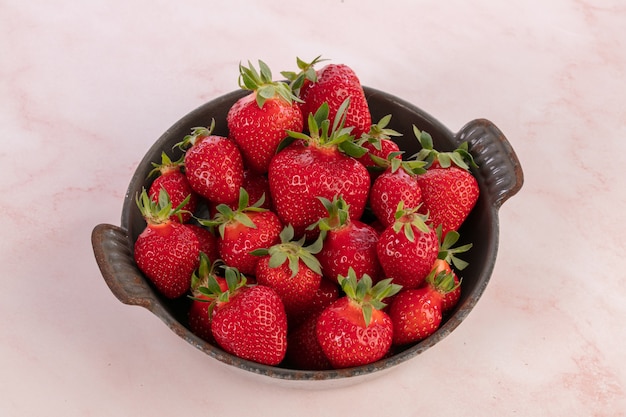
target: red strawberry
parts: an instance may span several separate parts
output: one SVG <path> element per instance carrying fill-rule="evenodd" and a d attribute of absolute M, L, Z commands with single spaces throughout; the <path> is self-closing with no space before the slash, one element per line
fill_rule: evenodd
<path fill-rule="evenodd" d="M 320 285 L 313 298 L 312 302 L 306 307 L 297 312 L 292 313 L 289 317 L 289 324 L 290 328 L 295 328 L 299 326 L 312 315 L 319 313 L 334 301 L 339 298 L 340 291 L 336 282 L 324 278 L 320 281 Z"/>
<path fill-rule="evenodd" d="M 249 170 L 244 170 L 244 178 L 242 187 L 245 189 L 249 196 L 250 203 L 254 204 L 262 198 L 264 199 L 260 207 L 270 210 L 272 207 L 272 201 L 269 186 L 269 182 L 266 176 L 261 174 L 256 173 Z M 236 210 L 236 207 L 232 206 L 230 207 Z"/>
<path fill-rule="evenodd" d="M 242 188 L 245 189 L 249 196 L 249 201 L 253 204 L 262 199 L 264 200 L 258 207 L 270 210 L 273 208 L 272 204 L 271 195 L 269 189 L 269 181 L 265 175 L 256 173 L 247 169 L 244 172 L 244 176 Z M 218 213 L 216 209 L 217 204 L 209 204 L 209 211 L 212 217 Z M 239 201 L 232 202 L 234 203 L 226 204 L 233 210 L 237 210 L 238 208 Z"/>
<path fill-rule="evenodd" d="M 225 278 L 228 285 L 228 291 L 222 291 L 214 279 L 209 277 L 209 290 L 206 295 L 214 300 L 210 308 L 212 334 L 217 344 L 227 352 L 244 359 L 268 365 L 277 365 L 284 359 L 287 345 L 287 319 L 282 301 L 276 292 L 272 288 L 260 285 L 247 286 L 245 277 L 234 268 L 226 267 Z"/>
<path fill-rule="evenodd" d="M 405 208 L 418 208 L 422 203 L 422 196 L 421 189 L 417 180 L 417 173 L 424 172 L 422 168 L 424 164 L 423 161 L 403 161 L 397 158 L 397 153 L 394 152 L 389 155 L 387 160 L 383 160 L 375 156 L 374 159 L 379 166 L 387 166 L 386 170 L 375 179 L 370 190 L 369 202 L 373 213 L 383 226 L 387 227 L 395 222 L 395 215 L 398 204 L 402 201 Z"/>
<path fill-rule="evenodd" d="M 134 258 L 138 267 L 155 286 L 157 290 L 167 298 L 176 298 L 182 296 L 189 290 L 192 274 L 199 264 L 199 242 L 194 232 L 187 225 L 171 220 L 171 216 L 176 214 L 187 201 L 182 202 L 177 208 L 173 208 L 165 190 L 161 189 L 161 195 L 156 203 L 150 199 L 146 190 L 136 197 L 136 203 L 147 224 L 146 228 L 138 237 L 134 245 Z"/>
<path fill-rule="evenodd" d="M 443 272 L 436 275 L 433 271 L 427 278 L 427 285 L 419 288 L 404 289 L 395 296 L 389 307 L 388 312 L 394 326 L 393 345 L 404 345 L 422 340 L 431 335 L 439 328 L 442 320 L 442 303 L 444 294 L 453 289 L 454 283 L 452 275 Z"/>
<path fill-rule="evenodd" d="M 184 205 L 179 213 L 180 217 L 175 215 L 171 218 L 173 220 L 185 223 L 190 220 L 198 205 L 198 196 L 193 190 L 181 168 L 184 166 L 183 159 L 176 161 L 172 161 L 164 151 L 162 154 L 162 160 L 160 164 L 152 163 L 154 168 L 151 172 L 149 176 L 158 174 L 149 188 L 148 193 L 154 202 L 157 202 L 162 187 L 166 190 L 173 207 L 177 207 L 184 200 L 189 197 L 187 204 Z"/>
<path fill-rule="evenodd" d="M 391 119 L 391 115 L 386 115 L 376 124 L 372 124 L 370 128 L 369 132 L 363 134 L 359 139 L 359 143 L 369 152 L 358 159 L 363 163 L 370 171 L 374 178 L 377 176 L 378 171 L 382 171 L 371 157 L 372 155 L 383 160 L 388 160 L 389 155 L 393 153 L 397 159 L 402 159 L 398 144 L 390 138 L 403 135 L 395 130 L 386 127 Z"/>
<path fill-rule="evenodd" d="M 295 369 L 306 370 L 322 370 L 331 369 L 332 367 L 318 341 L 316 329 L 318 319 L 322 312 L 320 311 L 306 317 L 305 321 L 288 334 L 288 339 L 286 357 L 285 361 L 288 367 Z"/>
<path fill-rule="evenodd" d="M 469 264 L 465 261 L 460 259 L 455 255 L 468 251 L 473 246 L 471 243 L 460 246 L 454 247 L 460 237 L 459 233 L 455 231 L 449 231 L 446 235 L 442 237 L 442 229 L 440 225 L 436 230 L 440 243 L 438 258 L 435 262 L 433 268 L 433 273 L 437 275 L 442 272 L 450 274 L 453 276 L 455 287 L 451 290 L 443 295 L 442 310 L 444 314 L 450 311 L 455 307 L 459 300 L 461 295 L 461 281 L 451 266 L 452 265 L 459 271 L 463 270 Z"/>
<path fill-rule="evenodd" d="M 217 237 L 208 229 L 199 225 L 191 223 L 186 224 L 195 234 L 198 239 L 199 243 L 199 248 L 200 252 L 205 253 L 212 262 L 219 258 L 218 241 Z"/>
<path fill-rule="evenodd" d="M 336 196 L 332 202 L 324 198 L 319 198 L 329 215 L 321 220 L 315 225 L 323 232 L 323 248 L 317 255 L 322 268 L 323 275 L 333 281 L 337 282 L 338 276 L 347 276 L 349 268 L 353 268 L 357 276 L 369 275 L 375 283 L 380 279 L 381 269 L 377 256 L 376 247 L 378 240 L 378 233 L 370 226 L 356 219 L 350 219 L 348 206 L 340 196 Z"/>
<path fill-rule="evenodd" d="M 359 219 L 363 213 L 367 199 L 370 181 L 368 171 L 360 162 L 348 155 L 360 156 L 366 151 L 354 143 L 348 128 L 344 128 L 342 123 L 346 102 L 331 127 L 328 118 L 328 105 L 323 105 L 316 114 L 309 117 L 309 136 L 296 132 L 289 132 L 292 137 L 299 140 L 281 151 L 272 159 L 268 173 L 270 187 L 275 209 L 284 224 L 291 224 L 294 228 L 297 237 L 304 236 L 306 228 L 328 214 L 318 197 L 323 197 L 331 200 L 337 195 L 341 195 L 349 206 L 350 218 Z M 308 231 L 307 236 L 313 239 L 316 235 L 317 231 Z"/>
<path fill-rule="evenodd" d="M 391 320 L 387 314 L 382 310 L 385 306 L 382 300 L 397 293 L 401 287 L 391 283 L 390 279 L 383 280 L 372 287 L 372 282 L 370 277 L 366 275 L 358 279 L 351 268 L 347 277 L 340 277 L 340 282 L 346 296 L 340 298 L 324 310 L 319 316 L 316 327 L 317 339 L 322 350 L 334 368 L 344 368 L 369 364 L 383 358 L 390 349 L 394 330 Z"/>
<path fill-rule="evenodd" d="M 212 134 L 215 124 L 214 120 L 209 128 L 199 127 L 193 129 L 191 134 L 185 137 L 178 146 L 182 149 L 187 148 L 184 161 L 185 165 L 185 173 L 192 188 L 203 197 L 216 204 L 222 203 L 227 204 L 237 201 L 239 194 L 239 190 L 243 184 L 243 161 L 242 156 L 236 144 L 225 137 Z"/>
<path fill-rule="evenodd" d="M 312 245 L 304 246 L 304 238 L 298 241 L 294 241 L 294 232 L 292 226 L 286 226 L 280 234 L 280 242 L 266 249 L 254 250 L 253 254 L 260 257 L 256 266 L 256 277 L 258 284 L 271 287 L 278 293 L 283 302 L 288 316 L 300 314 L 311 306 L 321 283 L 322 277 L 321 268 L 315 256 L 321 248 L 321 240 L 315 241 Z"/>
<path fill-rule="evenodd" d="M 203 226 L 218 227 L 219 232 L 218 247 L 220 257 L 227 265 L 237 268 L 241 273 L 253 275 L 259 258 L 250 253 L 254 250 L 267 247 L 279 242 L 279 236 L 283 227 L 277 215 L 273 212 L 259 207 L 263 202 L 262 198 L 250 207 L 247 193 L 242 187 L 237 211 L 233 211 L 229 206 L 222 204 L 217 206 L 217 214 L 212 220 L 198 219 Z"/>
<path fill-rule="evenodd" d="M 479 195 L 479 187 L 475 178 L 468 170 L 452 166 L 448 168 L 438 168 L 430 169 L 425 173 L 417 177 L 422 192 L 423 204 L 420 211 L 429 213 L 429 217 L 434 225 L 442 225 L 444 233 L 453 230 L 457 230 L 465 220 L 475 205 Z"/>
<path fill-rule="evenodd" d="M 332 121 L 347 98 L 351 101 L 347 112 L 345 126 L 354 127 L 353 134 L 358 138 L 364 133 L 370 132 L 371 118 L 367 101 L 359 79 L 355 73 L 349 66 L 342 64 L 329 64 L 317 71 L 317 81 L 311 84 L 299 94 L 304 102 L 302 106 L 302 112 L 305 120 L 310 114 L 314 114 L 323 103 L 328 103 L 330 110 L 330 117 Z"/>
<path fill-rule="evenodd" d="M 457 230 L 465 220 L 477 202 L 479 195 L 479 187 L 476 179 L 468 168 L 477 167 L 467 149 L 467 143 L 463 143 L 455 151 L 444 153 L 434 150 L 432 146 L 432 138 L 425 132 L 421 132 L 414 125 L 414 132 L 422 145 L 422 150 L 417 154 L 417 158 L 429 162 L 430 166 L 426 172 L 418 176 L 418 180 L 422 193 L 423 205 L 420 210 L 423 213 L 429 213 L 429 218 L 435 226 L 441 225 L 444 234 L 451 230 Z"/>
<path fill-rule="evenodd" d="M 188 321 L 190 330 L 203 339 L 212 342 L 214 341 L 211 330 L 211 318 L 209 310 L 212 299 L 208 294 L 209 276 L 213 278 L 223 292 L 228 290 L 228 286 L 224 277 L 218 275 L 217 267 L 222 264 L 219 262 L 212 262 L 207 255 L 201 252 L 200 255 L 200 263 L 198 268 L 192 275 L 191 284 L 192 302 L 188 314 Z"/>
<path fill-rule="evenodd" d="M 433 263 L 437 259 L 439 246 L 437 235 L 435 231 L 425 223 L 427 217 L 417 213 L 417 209 L 404 210 L 402 201 L 398 206 L 395 223 L 387 228 L 380 236 L 377 246 L 377 250 L 379 261 L 386 276 L 393 278 L 395 283 L 399 284 L 406 288 L 415 288 L 420 286 L 432 268 Z"/>
<path fill-rule="evenodd" d="M 300 109 L 295 102 L 296 98 L 286 83 L 273 81 L 270 69 L 263 61 L 259 61 L 260 73 L 250 64 L 248 68 L 240 65 L 240 74 L 239 83 L 242 89 L 252 90 L 252 93 L 238 100 L 229 111 L 227 117 L 229 136 L 240 148 L 245 160 L 247 167 L 259 173 L 266 173 L 271 159 L 274 155 L 281 141 L 287 137 L 286 130 L 297 131 L 302 131 L 303 125 L 303 117 Z"/>
<path fill-rule="evenodd" d="M 460 280 L 451 267 L 448 262 L 442 259 L 437 259 L 434 264 L 432 273 L 436 275 L 443 273 L 451 275 L 453 279 L 453 284 L 454 286 L 452 290 L 442 295 L 442 305 L 441 307 L 442 315 L 450 311 L 455 307 L 459 300 L 461 295 L 461 284 Z"/>

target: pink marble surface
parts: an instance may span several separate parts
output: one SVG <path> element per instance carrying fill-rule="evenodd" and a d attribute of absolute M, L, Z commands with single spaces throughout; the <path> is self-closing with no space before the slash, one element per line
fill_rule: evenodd
<path fill-rule="evenodd" d="M 626 6 L 619 0 L 489 1 L 318 1 L 315 8 L 291 1 L 250 2 L 236 1 L 0 1 L 0 212 L 4 221 L 0 238 L 0 416 L 220 415 L 307 416 L 361 415 L 532 416 L 621 416 L 626 408 L 626 305 L 624 219 L 626 192 L 622 178 L 626 156 Z M 159 135 L 181 116 L 210 99 L 236 88 L 237 62 L 262 58 L 274 69 L 293 68 L 296 56 L 310 58 L 319 54 L 354 67 L 364 84 L 395 94 L 429 111 L 454 131 L 473 118 L 489 118 L 507 135 L 525 168 L 526 184 L 500 211 L 500 249 L 493 277 L 481 301 L 459 328 L 431 350 L 379 378 L 350 387 L 327 390 L 289 389 L 235 373 L 181 340 L 145 309 L 122 305 L 107 288 L 94 261 L 89 233 L 97 223 L 118 224 L 125 189 L 138 161 Z"/>

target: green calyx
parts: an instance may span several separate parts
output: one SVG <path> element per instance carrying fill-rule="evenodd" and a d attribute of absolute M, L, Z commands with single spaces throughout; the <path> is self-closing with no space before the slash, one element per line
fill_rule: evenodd
<path fill-rule="evenodd" d="M 428 164 L 424 161 L 414 159 L 410 160 L 403 160 L 399 157 L 404 153 L 401 151 L 397 151 L 393 152 L 390 152 L 386 159 L 377 156 L 370 153 L 369 155 L 378 167 L 385 169 L 390 168 L 392 172 L 396 172 L 398 169 L 402 169 L 408 174 L 412 176 L 425 173 L 427 171 L 423 168 Z"/>
<path fill-rule="evenodd" d="M 413 131 L 422 148 L 418 153 L 414 155 L 414 159 L 425 161 L 429 167 L 437 160 L 442 168 L 447 168 L 453 165 L 467 170 L 478 167 L 468 149 L 468 143 L 466 142 L 461 143 L 453 152 L 440 152 L 434 149 L 432 136 L 427 132 L 421 131 L 413 124 Z"/>
<path fill-rule="evenodd" d="M 373 310 L 381 310 L 387 305 L 382 301 L 386 298 L 395 295 L 401 290 L 402 286 L 397 284 L 393 284 L 391 278 L 384 279 L 374 285 L 370 276 L 367 273 L 358 279 L 353 268 L 350 266 L 347 276 L 338 275 L 338 280 L 343 291 L 350 300 L 361 307 L 366 326 L 370 326 Z"/>
<path fill-rule="evenodd" d="M 212 317 L 212 311 L 217 303 L 224 303 L 229 301 L 231 297 L 235 295 L 240 289 L 247 286 L 247 278 L 236 268 L 223 265 L 219 267 L 224 269 L 224 277 L 227 284 L 227 290 L 223 291 L 217 280 L 217 274 L 208 274 L 206 285 L 199 286 L 196 291 L 197 295 L 189 297 L 195 300 L 203 302 L 210 302 L 209 311 L 209 317 Z M 200 295 L 207 297 L 202 299 Z"/>
<path fill-rule="evenodd" d="M 272 77 L 272 72 L 265 62 L 258 60 L 259 70 L 256 70 L 250 61 L 248 61 L 248 68 L 240 63 L 239 68 L 240 74 L 238 83 L 241 89 L 254 91 L 256 95 L 256 102 L 261 109 L 267 99 L 281 98 L 290 104 L 296 101 L 301 101 L 292 91 L 291 87 L 287 83 L 280 81 L 274 81 Z"/>
<path fill-rule="evenodd" d="M 280 243 L 267 248 L 258 249 L 250 252 L 253 256 L 270 256 L 269 265 L 272 268 L 277 268 L 281 266 L 286 262 L 288 263 L 292 279 L 299 271 L 299 261 L 301 260 L 305 265 L 316 273 L 322 276 L 321 266 L 315 255 L 321 251 L 323 244 L 323 240 L 320 236 L 311 244 L 305 247 L 305 236 L 294 242 L 294 228 L 290 225 L 286 225 L 280 233 Z"/>
<path fill-rule="evenodd" d="M 299 72 L 286 71 L 282 71 L 281 75 L 290 82 L 289 86 L 294 95 L 298 96 L 303 85 L 306 80 L 314 83 L 317 82 L 317 73 L 314 67 L 318 62 L 326 61 L 326 59 L 321 59 L 321 55 L 319 55 L 310 62 L 306 62 L 296 56 L 296 61 Z"/>
<path fill-rule="evenodd" d="M 456 247 L 454 247 L 461 235 L 455 230 L 448 231 L 442 240 L 442 228 L 440 224 L 436 229 L 436 231 L 440 244 L 438 259 L 444 260 L 459 270 L 462 270 L 468 266 L 468 262 L 461 259 L 455 255 L 466 252 L 474 245 L 471 243 Z"/>
<path fill-rule="evenodd" d="M 170 157 L 164 152 L 162 152 L 161 157 L 161 163 L 152 162 L 153 169 L 149 173 L 147 177 L 149 178 L 159 174 L 161 175 L 169 172 L 178 171 L 184 167 L 184 155 L 178 160 L 172 161 Z"/>
<path fill-rule="evenodd" d="M 172 215 L 177 215 L 180 219 L 183 213 L 188 211 L 182 209 L 189 202 L 191 195 L 187 196 L 177 207 L 173 208 L 168 192 L 163 188 L 161 188 L 156 202 L 152 200 L 144 188 L 141 193 L 136 195 L 135 201 L 137 206 L 146 222 L 151 225 L 155 225 L 167 223 Z"/>
<path fill-rule="evenodd" d="M 393 137 L 399 137 L 403 134 L 387 127 L 393 115 L 389 114 L 380 119 L 377 124 L 372 124 L 368 133 L 363 133 L 359 139 L 359 143 L 370 143 L 375 149 L 380 150 L 382 149 L 381 143 L 380 143 L 382 139 L 390 140 Z"/>
<path fill-rule="evenodd" d="M 204 252 L 200 252 L 199 256 L 200 260 L 198 268 L 193 273 L 191 279 L 191 290 L 193 294 L 200 294 L 199 288 L 208 286 L 209 278 L 217 276 L 217 272 L 218 268 L 223 267 L 225 263 L 220 259 L 216 259 L 213 263 Z"/>
<path fill-rule="evenodd" d="M 415 234 L 413 227 L 424 233 L 428 233 L 431 229 L 427 223 L 428 219 L 428 215 L 418 213 L 419 207 L 404 209 L 404 202 L 401 200 L 398 205 L 395 215 L 395 221 L 392 226 L 395 233 L 403 231 L 407 239 L 411 242 L 415 242 Z"/>
<path fill-rule="evenodd" d="M 216 206 L 217 213 L 215 215 L 212 219 L 204 219 L 196 218 L 197 221 L 204 226 L 211 228 L 217 227 L 221 237 L 224 237 L 225 229 L 228 224 L 236 223 L 240 223 L 249 228 L 256 228 L 256 226 L 247 213 L 254 212 L 263 212 L 268 210 L 261 207 L 265 200 L 265 195 L 262 195 L 260 199 L 250 206 L 249 195 L 244 188 L 240 188 L 240 191 L 237 210 L 234 210 L 229 206 L 225 204 L 220 204 Z"/>
<path fill-rule="evenodd" d="M 454 272 L 442 271 L 436 272 L 433 270 L 426 277 L 425 281 L 429 286 L 433 288 L 438 292 L 443 295 L 455 290 L 459 285 L 460 287 L 461 282 L 455 283 L 454 276 Z"/>
<path fill-rule="evenodd" d="M 314 114 L 312 112 L 308 117 L 308 134 L 301 132 L 287 131 L 288 136 L 279 147 L 279 150 L 285 147 L 294 140 L 299 139 L 305 141 L 309 146 L 326 147 L 336 147 L 342 152 L 352 157 L 359 158 L 367 153 L 367 149 L 357 143 L 351 133 L 353 127 L 345 127 L 346 112 L 350 104 L 348 97 L 339 108 L 331 126 L 329 118 L 329 106 L 326 102 L 322 104 Z"/>
<path fill-rule="evenodd" d="M 332 201 L 320 196 L 318 198 L 325 208 L 328 214 L 328 216 L 319 220 L 308 227 L 307 230 L 313 230 L 318 227 L 320 231 L 325 232 L 338 229 L 350 223 L 349 210 L 349 205 L 340 195 L 335 195 Z"/>
<path fill-rule="evenodd" d="M 174 148 L 178 148 L 184 151 L 197 143 L 200 139 L 211 135 L 214 130 L 215 126 L 215 120 L 216 119 L 212 118 L 210 126 L 206 127 L 195 127 L 191 129 L 191 133 L 185 136 L 181 141 L 174 145 Z"/>

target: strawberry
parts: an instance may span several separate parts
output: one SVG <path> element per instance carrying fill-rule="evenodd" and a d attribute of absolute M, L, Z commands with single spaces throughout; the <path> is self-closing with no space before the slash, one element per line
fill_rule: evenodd
<path fill-rule="evenodd" d="M 218 261 L 212 263 L 210 259 L 205 253 L 201 252 L 199 265 L 192 275 L 191 282 L 191 286 L 192 302 L 188 312 L 188 321 L 190 330 L 203 339 L 210 342 L 214 342 L 211 330 L 211 318 L 209 312 L 211 298 L 207 294 L 209 282 L 209 277 L 213 277 L 220 288 L 222 292 L 227 291 L 228 287 L 225 278 L 219 275 L 217 269 L 222 263 Z"/>
<path fill-rule="evenodd" d="M 443 296 L 454 288 L 454 281 L 452 275 L 445 272 L 436 273 L 432 271 L 426 279 L 427 285 L 419 288 L 404 289 L 395 295 L 388 309 L 388 313 L 393 323 L 393 345 L 404 345 L 422 340 L 431 335 L 439 328 L 442 320 L 442 308 Z"/>
<path fill-rule="evenodd" d="M 306 228 L 328 214 L 318 197 L 323 197 L 330 200 L 340 194 L 349 206 L 350 218 L 359 219 L 363 213 L 367 199 L 370 181 L 367 169 L 352 156 L 361 156 L 365 149 L 355 144 L 348 128 L 343 127 L 345 112 L 347 101 L 340 110 L 332 128 L 328 119 L 329 105 L 323 104 L 318 111 L 308 119 L 309 135 L 297 132 L 289 132 L 290 136 L 297 140 L 282 150 L 272 159 L 268 174 L 270 187 L 275 209 L 284 224 L 291 224 L 294 228 L 297 238 L 306 234 L 308 238 L 315 238 L 319 232 L 314 230 L 306 231 Z"/>
<path fill-rule="evenodd" d="M 442 300 L 441 311 L 443 315 L 449 312 L 455 307 L 459 300 L 461 295 L 461 282 L 457 275 L 446 260 L 441 259 L 437 259 L 433 265 L 433 269 L 431 273 L 438 274 L 448 274 L 452 276 L 454 288 L 442 295 Z"/>
<path fill-rule="evenodd" d="M 280 232 L 280 242 L 268 248 L 259 249 L 252 252 L 252 254 L 260 257 L 255 269 L 257 283 L 271 287 L 277 292 L 282 300 L 288 316 L 300 314 L 311 306 L 321 283 L 322 278 L 321 267 L 315 255 L 321 249 L 322 243 L 319 239 L 309 246 L 304 246 L 305 242 L 303 237 L 298 241 L 294 241 L 294 229 L 289 225 Z"/>
<path fill-rule="evenodd" d="M 199 195 L 216 204 L 228 204 L 237 201 L 239 194 L 239 190 L 243 184 L 243 160 L 240 150 L 234 142 L 225 137 L 211 134 L 216 124 L 213 119 L 209 128 L 197 127 L 177 145 L 182 149 L 186 149 L 184 161 L 186 175 L 191 186 Z"/>
<path fill-rule="evenodd" d="M 238 100 L 231 108 L 227 115 L 227 121 L 229 132 L 229 136 L 241 149 L 247 167 L 258 173 L 266 173 L 271 159 L 274 155 L 281 141 L 288 136 L 286 130 L 297 131 L 303 131 L 303 119 L 301 111 L 296 102 L 297 98 L 286 83 L 273 81 L 271 71 L 263 61 L 259 61 L 260 73 L 250 64 L 249 68 L 239 64 L 240 72 L 239 83 L 241 88 L 253 92 Z"/>
<path fill-rule="evenodd" d="M 162 188 L 157 202 L 152 201 L 145 189 L 136 198 L 136 204 L 147 223 L 146 227 L 138 237 L 134 245 L 134 258 L 138 267 L 155 286 L 158 292 L 168 298 L 177 298 L 185 294 L 190 287 L 192 274 L 199 264 L 199 241 L 195 234 L 187 225 L 171 220 L 171 216 L 176 215 L 187 202 L 185 199 L 178 207 L 173 209 L 166 191 Z"/>
<path fill-rule="evenodd" d="M 380 174 L 373 182 L 370 192 L 369 201 L 372 212 L 385 228 L 395 222 L 395 215 L 398 204 L 402 201 L 405 208 L 418 208 L 422 203 L 422 196 L 421 189 L 417 180 L 417 173 L 425 172 L 422 168 L 425 162 L 421 161 L 403 161 L 397 158 L 398 153 L 392 152 L 386 161 L 373 155 L 372 158 L 379 166 L 386 166 L 385 171 Z"/>
<path fill-rule="evenodd" d="M 339 298 L 340 290 L 336 281 L 333 281 L 323 278 L 320 282 L 319 288 L 314 295 L 311 303 L 306 307 L 297 312 L 292 313 L 289 317 L 289 328 L 295 328 L 299 326 L 312 315 L 319 313 L 334 301 Z"/>
<path fill-rule="evenodd" d="M 215 261 L 219 258 L 218 239 L 212 232 L 212 231 L 202 226 L 198 225 L 194 223 L 188 223 L 187 225 L 195 234 L 198 239 L 199 243 L 199 248 L 200 252 L 205 253 L 211 261 Z"/>
<path fill-rule="evenodd" d="M 442 225 L 444 234 L 451 230 L 457 230 L 465 220 L 477 202 L 479 195 L 479 187 L 476 179 L 468 168 L 477 167 L 467 149 L 467 142 L 460 145 L 454 152 L 442 153 L 432 149 L 432 138 L 414 126 L 414 132 L 423 147 L 417 154 L 417 158 L 428 162 L 430 166 L 426 172 L 418 176 L 418 180 L 422 193 L 423 204 L 420 210 L 423 213 L 429 213 L 430 219 L 435 226 Z"/>
<path fill-rule="evenodd" d="M 263 198 L 263 202 L 259 207 L 270 210 L 272 207 L 272 203 L 268 180 L 265 175 L 259 174 L 248 169 L 244 171 L 244 178 L 242 187 L 245 189 L 249 196 L 249 201 L 253 204 Z M 230 208 L 236 209 L 233 204 Z"/>
<path fill-rule="evenodd" d="M 154 169 L 150 172 L 149 176 L 158 175 L 149 187 L 148 193 L 154 202 L 157 202 L 162 187 L 166 190 L 173 207 L 177 206 L 189 196 L 188 203 L 183 206 L 179 216 L 173 216 L 172 220 L 185 223 L 190 220 L 198 205 L 198 197 L 191 187 L 186 177 L 181 168 L 184 167 L 183 158 L 177 161 L 172 161 L 166 153 L 162 152 L 162 159 L 160 164 L 156 163 L 152 163 Z"/>
<path fill-rule="evenodd" d="M 249 205 L 249 196 L 243 187 L 240 191 L 240 197 L 237 210 L 233 211 L 228 205 L 221 204 L 216 207 L 218 212 L 213 219 L 199 219 L 200 224 L 211 227 L 217 227 L 219 232 L 218 249 L 220 257 L 227 265 L 237 268 L 241 273 L 253 275 L 259 258 L 250 253 L 254 250 L 267 247 L 279 242 L 279 236 L 283 227 L 277 215 L 273 212 L 259 207 L 263 204 L 263 199 L 259 200 L 253 205 Z"/>
<path fill-rule="evenodd" d="M 320 200 L 328 212 L 328 216 L 322 219 L 312 226 L 318 227 L 323 232 L 323 248 L 317 255 L 322 268 L 323 275 L 330 280 L 337 282 L 338 276 L 347 276 L 349 268 L 353 268 L 357 276 L 369 275 L 374 282 L 378 282 L 381 270 L 377 255 L 376 248 L 378 240 L 378 234 L 371 226 L 355 219 L 350 219 L 348 206 L 341 196 L 336 196 L 333 201 L 320 197 Z"/>
<path fill-rule="evenodd" d="M 420 286 L 432 268 L 433 263 L 438 258 L 439 246 L 436 231 L 426 224 L 427 217 L 416 212 L 418 208 L 405 210 L 402 201 L 398 205 L 398 209 L 395 216 L 396 220 L 392 225 L 387 227 L 380 236 L 377 245 L 377 250 L 379 261 L 386 276 L 393 278 L 395 283 L 399 284 L 406 288 L 415 288 Z"/>
<path fill-rule="evenodd" d="M 443 295 L 442 308 L 443 315 L 449 312 L 457 305 L 461 295 L 461 280 L 452 268 L 451 264 L 459 271 L 463 270 L 469 264 L 455 255 L 468 251 L 473 246 L 471 243 L 456 247 L 454 247 L 460 237 L 459 233 L 455 231 L 449 231 L 446 235 L 442 237 L 442 228 L 440 225 L 436 230 L 440 244 L 438 258 L 434 263 L 432 272 L 436 275 L 442 272 L 452 275 L 454 282 L 454 288 Z"/>
<path fill-rule="evenodd" d="M 260 200 L 263 199 L 262 203 L 258 207 L 270 210 L 272 209 L 272 204 L 271 195 L 269 191 L 269 182 L 266 176 L 262 174 L 259 174 L 248 169 L 244 169 L 244 177 L 242 187 L 248 194 L 250 203 L 255 203 Z M 209 204 L 209 212 L 211 216 L 215 216 L 218 212 L 216 208 L 218 204 Z M 233 210 L 238 210 L 239 201 L 238 200 L 227 205 Z"/>
<path fill-rule="evenodd" d="M 386 305 L 381 300 L 397 293 L 401 287 L 391 283 L 391 278 L 380 281 L 373 287 L 371 277 L 365 275 L 357 279 L 354 270 L 350 269 L 347 277 L 341 276 L 339 280 L 342 288 L 346 295 L 340 298 L 324 309 L 317 320 L 316 331 L 318 342 L 322 350 L 334 368 L 344 368 L 369 364 L 383 358 L 389 350 L 392 343 L 393 333 L 393 327 L 390 317 L 382 310 Z"/>
<path fill-rule="evenodd" d="M 358 138 L 364 133 L 369 132 L 371 124 L 371 117 L 367 101 L 359 79 L 352 68 L 343 64 L 329 64 L 317 71 L 317 80 L 300 91 L 300 97 L 304 102 L 302 106 L 302 112 L 305 120 L 310 114 L 314 114 L 323 103 L 328 103 L 330 114 L 330 120 L 334 119 L 339 110 L 347 98 L 351 101 L 347 112 L 345 126 L 354 128 L 352 133 Z"/>
<path fill-rule="evenodd" d="M 377 176 L 379 170 L 377 163 L 370 157 L 372 155 L 383 160 L 388 160 L 388 156 L 393 152 L 396 158 L 402 159 L 398 144 L 391 139 L 391 137 L 403 136 L 402 134 L 394 130 L 387 127 L 391 119 L 392 115 L 386 115 L 377 123 L 371 125 L 369 132 L 364 133 L 358 140 L 358 143 L 368 150 L 368 153 L 359 158 L 359 161 L 363 163 L 370 171 L 374 178 Z"/>
<path fill-rule="evenodd" d="M 259 363 L 273 366 L 279 364 L 284 358 L 287 346 L 287 317 L 281 300 L 277 293 L 270 287 L 259 285 L 248 286 L 245 276 L 239 273 L 235 268 L 227 267 L 225 271 L 225 277 L 228 289 L 223 291 L 215 279 L 210 276 L 208 286 L 205 295 L 212 300 L 209 310 L 212 335 L 217 344 L 227 352 L 241 358 Z"/>
<path fill-rule="evenodd" d="M 333 368 L 318 342 L 316 329 L 318 319 L 321 314 L 321 310 L 311 315 L 307 316 L 306 320 L 292 331 L 288 332 L 288 337 L 287 350 L 285 360 L 287 366 L 294 369 L 307 370 L 325 370 Z"/>

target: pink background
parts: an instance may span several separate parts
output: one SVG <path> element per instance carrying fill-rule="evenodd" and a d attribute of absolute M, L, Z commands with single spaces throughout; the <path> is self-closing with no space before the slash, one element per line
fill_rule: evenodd
<path fill-rule="evenodd" d="M 0 0 L 0 214 L 4 220 L 0 235 L 0 416 L 220 415 L 302 416 L 379 415 L 416 416 L 621 416 L 626 408 L 626 341 L 625 220 L 626 188 L 622 179 L 626 158 L 626 7 L 621 0 L 537 1 L 401 1 L 345 0 L 244 2 L 240 1 L 44 1 Z M 118 224 L 125 191 L 136 165 L 153 142 L 175 121 L 204 102 L 237 88 L 237 66 L 240 61 L 263 59 L 276 71 L 295 68 L 295 56 L 307 59 L 320 55 L 354 67 L 363 84 L 392 93 L 421 107 L 455 131 L 474 118 L 489 118 L 506 134 L 522 162 L 526 181 L 522 191 L 504 204 L 500 212 L 500 249 L 493 277 L 480 302 L 460 327 L 435 347 L 378 378 L 352 386 L 330 389 L 289 388 L 235 372 L 183 341 L 145 309 L 123 305 L 110 292 L 98 270 L 90 244 L 90 232 L 97 223 Z"/>

